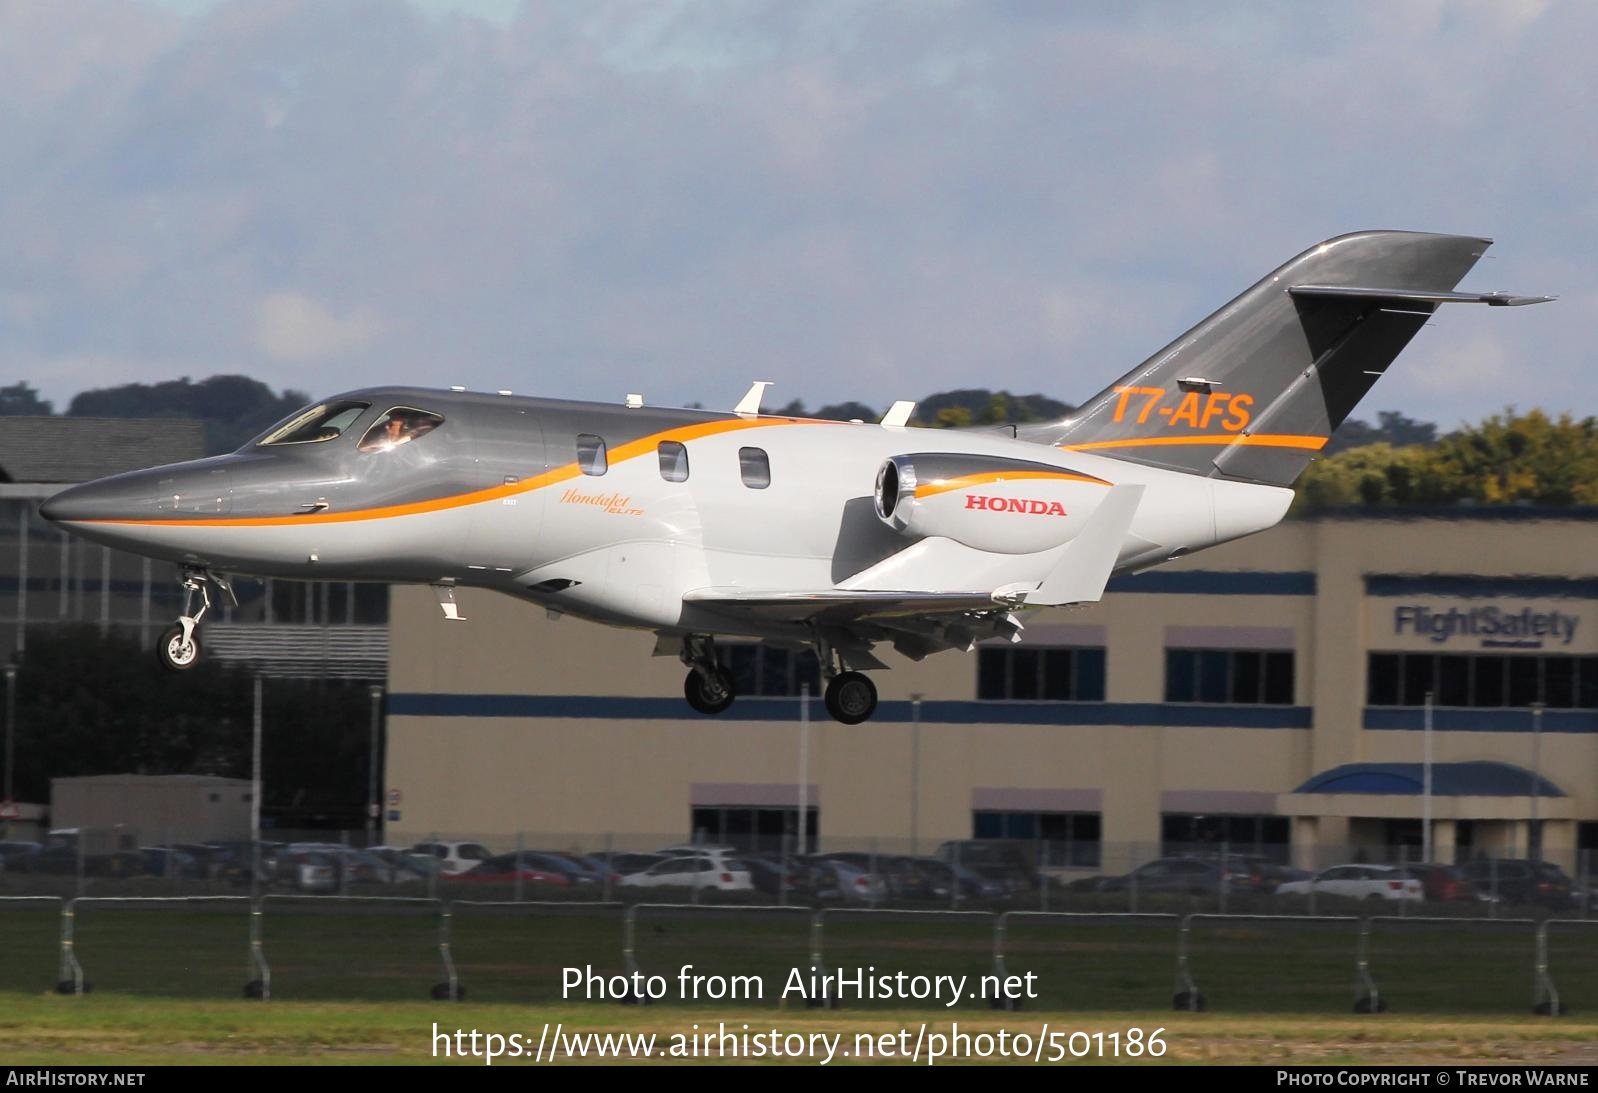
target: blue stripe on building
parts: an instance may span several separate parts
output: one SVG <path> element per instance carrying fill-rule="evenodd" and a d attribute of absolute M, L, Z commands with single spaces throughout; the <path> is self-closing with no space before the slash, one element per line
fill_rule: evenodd
<path fill-rule="evenodd" d="M 1372 575 L 1365 578 L 1367 595 L 1375 597 L 1405 597 L 1424 596 L 1454 598 L 1543 598 L 1598 599 L 1598 578 L 1514 577 L 1480 577 L 1437 575 L 1412 577 L 1384 575 Z"/>
<path fill-rule="evenodd" d="M 1526 733 L 1534 732 L 1534 719 L 1530 710 L 1521 708 L 1498 709 L 1439 707 L 1433 709 L 1433 727 L 1436 731 Z M 1363 729 L 1380 731 L 1419 731 L 1424 729 L 1424 709 L 1417 707 L 1366 707 L 1363 712 Z M 1555 733 L 1598 733 L 1598 710 L 1582 709 L 1545 709 L 1541 719 L 1541 731 Z"/>
<path fill-rule="evenodd" d="M 919 714 L 922 723 L 965 724 L 1297 729 L 1311 728 L 1311 710 L 1307 707 L 1141 703 L 1054 703 L 951 701 L 923 701 Z M 702 720 L 680 698 L 583 695 L 512 695 L 397 693 L 388 698 L 390 715 L 471 718 L 562 718 L 626 720 Z M 793 722 L 800 717 L 798 698 L 741 697 L 726 716 L 726 720 Z M 912 703 L 903 700 L 881 702 L 872 723 L 912 721 Z M 828 719 L 819 700 L 811 706 L 814 720 Z"/>
<path fill-rule="evenodd" d="M 1311 571 L 1217 571 L 1201 570 L 1173 571 L 1155 570 L 1133 575 L 1112 578 L 1108 585 L 1108 591 L 1114 593 L 1139 593 L 1207 595 L 1313 596 L 1316 592 L 1316 574 Z"/>

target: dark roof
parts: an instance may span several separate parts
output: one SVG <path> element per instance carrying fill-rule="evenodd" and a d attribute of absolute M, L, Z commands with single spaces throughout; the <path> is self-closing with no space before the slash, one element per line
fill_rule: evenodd
<path fill-rule="evenodd" d="M 204 422 L 185 419 L 128 419 L 44 416 L 0 416 L 0 483 L 75 483 L 139 469 L 200 458 L 205 455 Z"/>
<path fill-rule="evenodd" d="M 1562 797 L 1567 795 L 1547 779 L 1534 777 L 1529 770 L 1510 764 L 1490 761 L 1433 763 L 1432 793 L 1437 796 L 1474 796 L 1519 797 L 1528 796 L 1534 783 L 1539 797 Z M 1294 793 L 1419 795 L 1423 792 L 1423 765 L 1419 763 L 1356 763 L 1342 765 L 1316 775 L 1297 788 Z"/>

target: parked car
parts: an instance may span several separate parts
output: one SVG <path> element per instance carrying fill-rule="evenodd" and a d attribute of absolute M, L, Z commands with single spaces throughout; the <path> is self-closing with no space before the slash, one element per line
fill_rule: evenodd
<path fill-rule="evenodd" d="M 900 855 L 859 852 L 831 852 L 816 857 L 845 862 L 863 873 L 872 874 L 880 878 L 884 885 L 887 897 L 897 900 L 912 900 L 930 897 L 930 886 L 916 867 L 914 859 Z"/>
<path fill-rule="evenodd" d="M 1031 860 L 1021 847 L 1008 840 L 963 840 L 941 843 L 936 854 L 938 860 L 959 865 L 1005 887 L 1008 893 L 1013 894 L 1040 887 L 1042 880 Z"/>
<path fill-rule="evenodd" d="M 381 859 L 388 868 L 386 883 L 391 884 L 421 883 L 442 872 L 442 863 L 438 858 L 396 847 L 378 846 L 369 848 L 369 852 Z"/>
<path fill-rule="evenodd" d="M 753 886 L 757 890 L 773 896 L 779 896 L 785 893 L 790 898 L 806 899 L 809 895 L 807 872 L 802 862 L 790 860 L 785 864 L 782 860 L 753 857 L 739 858 L 748 868 Z"/>
<path fill-rule="evenodd" d="M 513 883 L 519 878 L 522 882 L 564 889 L 570 886 L 570 879 L 565 873 L 552 871 L 540 867 L 526 855 L 518 856 L 515 852 L 484 859 L 465 872 L 444 875 L 446 880 L 457 883 Z"/>
<path fill-rule="evenodd" d="M 825 857 L 809 859 L 808 864 L 807 883 L 813 899 L 820 902 L 863 904 L 879 904 L 887 897 L 887 886 L 880 875 L 867 872 L 847 861 Z"/>
<path fill-rule="evenodd" d="M 957 889 L 959 897 L 965 899 L 995 900 L 1005 898 L 1011 894 L 1010 886 L 979 874 L 967 867 L 929 858 L 911 860 L 928 896 L 936 900 L 949 900 Z"/>
<path fill-rule="evenodd" d="M 30 870 L 34 859 L 38 856 L 42 848 L 41 844 L 35 841 L 19 840 L 2 840 L 0 844 L 0 862 L 7 871 L 25 872 Z"/>
<path fill-rule="evenodd" d="M 604 852 L 593 856 L 595 860 L 606 864 L 617 877 L 643 872 L 654 865 L 676 855 L 648 852 Z"/>
<path fill-rule="evenodd" d="M 1405 872 L 1421 882 L 1424 898 L 1428 901 L 1444 902 L 1475 901 L 1483 898 L 1461 867 L 1431 863 L 1419 863 L 1403 866 Z"/>
<path fill-rule="evenodd" d="M 139 852 L 142 859 L 143 871 L 149 875 L 170 879 L 203 879 L 206 875 L 206 870 L 194 855 L 181 848 L 159 847 L 140 847 Z"/>
<path fill-rule="evenodd" d="M 1557 909 L 1567 908 L 1580 901 L 1572 880 L 1557 866 L 1547 862 L 1524 859 L 1483 859 L 1466 863 L 1462 868 L 1464 874 L 1484 898 L 1510 903 L 1534 905 Z"/>
<path fill-rule="evenodd" d="M 411 848 L 414 852 L 435 858 L 440 862 L 443 875 L 452 876 L 469 871 L 478 864 L 493 857 L 492 853 L 483 844 L 472 842 L 418 842 Z"/>
<path fill-rule="evenodd" d="M 338 891 L 339 866 L 335 858 L 325 851 L 309 849 L 295 850 L 284 849 L 273 856 L 273 883 L 301 893 L 322 894 Z"/>
<path fill-rule="evenodd" d="M 1187 857 L 1168 857 L 1148 862 L 1123 875 L 1102 877 L 1098 883 L 1098 891 L 1113 892 L 1136 890 L 1141 893 L 1180 893 L 1192 895 L 1216 895 L 1224 886 L 1230 892 L 1249 892 L 1255 887 L 1253 871 L 1236 863 Z"/>
<path fill-rule="evenodd" d="M 747 865 L 740 859 L 725 856 L 718 858 L 701 855 L 667 858 L 642 872 L 623 876 L 619 883 L 625 887 L 681 887 L 727 891 L 753 890 L 754 885 Z"/>
<path fill-rule="evenodd" d="M 1362 900 L 1421 901 L 1424 897 L 1422 883 L 1401 866 L 1368 864 L 1338 865 L 1324 870 L 1309 880 L 1290 881 L 1277 886 L 1276 895 L 1307 895 L 1312 893 Z"/>
<path fill-rule="evenodd" d="M 596 869 L 568 855 L 550 851 L 522 851 L 523 860 L 532 863 L 535 867 L 563 874 L 567 877 L 569 885 L 574 888 L 597 889 L 606 882 L 603 867 Z"/>

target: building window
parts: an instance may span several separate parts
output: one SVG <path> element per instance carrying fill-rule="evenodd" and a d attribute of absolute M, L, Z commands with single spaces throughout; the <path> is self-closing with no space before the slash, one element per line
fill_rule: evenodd
<path fill-rule="evenodd" d="M 720 646 L 722 662 L 733 675 L 735 691 L 738 695 L 755 696 L 798 697 L 801 685 L 808 684 L 811 696 L 821 695 L 819 662 L 814 652 L 808 649 L 794 650 L 754 643 L 740 643 Z"/>
<path fill-rule="evenodd" d="M 1271 861 L 1285 862 L 1289 859 L 1290 823 L 1287 817 L 1267 815 L 1163 813 L 1161 856 L 1226 852 L 1259 856 Z"/>
<path fill-rule="evenodd" d="M 739 453 L 741 479 L 745 486 L 752 489 L 765 489 L 770 485 L 771 475 L 768 453 L 763 449 L 752 447 L 741 447 Z"/>
<path fill-rule="evenodd" d="M 1432 692 L 1434 705 L 1456 707 L 1527 707 L 1539 701 L 1551 708 L 1598 708 L 1598 657 L 1569 655 L 1394 653 L 1371 653 L 1368 658 L 1367 705 L 1423 707 L 1427 692 Z"/>
<path fill-rule="evenodd" d="M 694 841 L 706 845 L 731 845 L 743 853 L 775 853 L 792 852 L 797 846 L 797 826 L 799 810 L 796 806 L 786 807 L 731 805 L 697 806 L 692 809 L 691 822 Z M 812 848 L 817 843 L 820 810 L 814 805 L 806 809 L 806 845 Z"/>
<path fill-rule="evenodd" d="M 973 812 L 973 837 L 978 840 L 1015 840 L 1035 844 L 1037 867 L 1056 866 L 1098 868 L 1101 858 L 1101 818 L 1099 813 L 1003 811 L 979 810 Z"/>
<path fill-rule="evenodd" d="M 586 475 L 597 476 L 604 475 L 608 469 L 608 464 L 606 444 L 601 437 L 591 434 L 579 434 L 576 438 L 577 460 L 581 472 Z"/>
<path fill-rule="evenodd" d="M 657 449 L 660 474 L 665 481 L 677 483 L 688 481 L 689 476 L 689 463 L 685 444 L 673 441 L 661 441 Z"/>
<path fill-rule="evenodd" d="M 978 651 L 978 699 L 986 701 L 1022 700 L 1029 701 L 1104 701 L 1106 690 L 1105 650 L 1101 647 L 1052 647 L 1005 645 L 980 647 Z"/>
<path fill-rule="evenodd" d="M 1215 649 L 1166 649 L 1166 701 L 1190 703 L 1292 705 L 1294 693 L 1294 653 L 1289 651 Z"/>

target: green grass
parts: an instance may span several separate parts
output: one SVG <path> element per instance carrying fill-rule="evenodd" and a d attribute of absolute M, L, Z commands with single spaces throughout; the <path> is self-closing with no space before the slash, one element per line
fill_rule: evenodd
<path fill-rule="evenodd" d="M 94 1064 L 124 1067 L 189 1063 L 250 1065 L 281 1063 L 348 1064 L 462 1062 L 433 1055 L 434 1024 L 447 1033 L 459 1029 L 537 1037 L 544 1024 L 562 1023 L 566 1032 L 644 1032 L 662 1037 L 748 1023 L 753 1031 L 842 1035 L 848 1048 L 856 1033 L 881 1034 L 922 1027 L 948 1034 L 955 1019 L 967 1034 L 1005 1030 L 1037 1035 L 1046 1021 L 1052 1030 L 1113 1033 L 1164 1028 L 1165 1064 L 1286 1064 L 1290 1063 L 1473 1064 L 1506 1062 L 1591 1065 L 1598 1060 L 1598 1023 L 1589 1020 L 1514 1018 L 1440 1020 L 1416 1017 L 1178 1014 L 1160 1011 L 1117 1013 L 928 1014 L 924 1011 L 885 1010 L 865 1014 L 834 1011 L 581 1005 L 529 1006 L 407 1002 L 403 1003 L 206 1001 L 106 995 L 77 998 L 48 995 L 0 994 L 0 1065 Z M 527 1063 L 501 1060 L 499 1066 Z"/>

